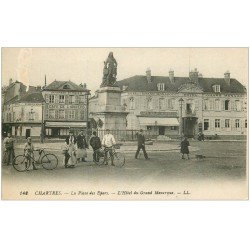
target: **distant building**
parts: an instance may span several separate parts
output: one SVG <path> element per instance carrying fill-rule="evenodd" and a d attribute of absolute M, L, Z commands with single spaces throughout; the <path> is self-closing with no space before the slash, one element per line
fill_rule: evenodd
<path fill-rule="evenodd" d="M 26 138 L 30 136 L 35 137 L 41 137 L 42 111 L 42 107 L 44 100 L 41 92 L 34 92 L 30 93 L 28 92 L 19 99 L 14 100 L 13 98 L 9 101 L 5 103 L 3 110 L 3 123 L 8 130 L 5 132 L 10 132 L 14 136 L 22 138 Z"/>
<path fill-rule="evenodd" d="M 86 84 L 78 85 L 70 81 L 58 81 L 54 80 L 50 85 L 43 87 L 42 94 L 45 100 L 44 111 L 44 131 L 46 137 L 56 137 L 58 138 L 67 136 L 70 128 L 76 131 L 76 132 L 83 129 L 86 129 L 88 116 L 87 115 L 87 101 L 89 90 L 86 89 Z"/>
<path fill-rule="evenodd" d="M 169 76 L 152 76 L 149 68 L 145 76 L 138 75 L 119 81 L 118 84 L 122 90 L 122 104 L 129 113 L 127 117 L 127 129 L 144 129 L 150 134 L 157 136 L 168 136 L 173 138 L 179 136 L 181 133 L 190 137 L 196 137 L 198 132 L 202 132 L 207 136 L 219 135 L 225 137 L 239 136 L 246 135 L 247 131 L 247 97 L 246 88 L 239 82 L 235 79 L 230 77 L 230 73 L 226 72 L 223 78 L 204 78 L 196 69 L 190 72 L 188 77 L 175 77 L 173 69 L 169 71 Z M 94 96 L 90 104 L 90 113 L 95 107 L 96 99 Z"/>

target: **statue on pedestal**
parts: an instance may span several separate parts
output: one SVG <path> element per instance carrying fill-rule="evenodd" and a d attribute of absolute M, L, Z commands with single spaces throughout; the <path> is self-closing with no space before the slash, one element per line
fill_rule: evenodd
<path fill-rule="evenodd" d="M 101 86 L 111 86 L 115 84 L 116 82 L 117 69 L 117 65 L 118 65 L 116 60 L 113 55 L 113 52 L 110 52 L 108 56 L 108 57 L 104 63 L 103 76 L 103 78 Z"/>

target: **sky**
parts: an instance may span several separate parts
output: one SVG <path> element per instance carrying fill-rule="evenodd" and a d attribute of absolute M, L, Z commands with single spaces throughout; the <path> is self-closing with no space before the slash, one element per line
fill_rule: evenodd
<path fill-rule="evenodd" d="M 170 68 L 174 70 L 176 76 L 188 76 L 189 69 L 191 70 L 195 68 L 205 77 L 224 77 L 224 73 L 229 70 L 232 78 L 235 78 L 247 87 L 248 85 L 248 48 L 2 48 L 2 84 L 6 86 L 11 78 L 32 86 L 44 85 L 45 74 L 48 84 L 55 80 L 65 81 L 70 80 L 78 84 L 83 83 L 87 83 L 87 87 L 93 92 L 99 88 L 102 79 L 103 63 L 111 50 L 118 63 L 118 69 L 117 80 L 121 80 L 136 75 L 145 75 L 146 69 L 150 67 L 152 75 L 156 75 L 167 76 Z"/>

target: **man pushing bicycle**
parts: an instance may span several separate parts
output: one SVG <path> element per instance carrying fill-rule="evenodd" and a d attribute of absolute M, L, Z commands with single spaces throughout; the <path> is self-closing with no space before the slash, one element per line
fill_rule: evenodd
<path fill-rule="evenodd" d="M 103 147 L 104 145 L 105 150 L 105 154 L 104 159 L 105 165 L 108 165 L 107 156 L 108 152 L 109 153 L 111 161 L 111 165 L 114 166 L 114 158 L 112 152 L 113 147 L 116 143 L 114 136 L 111 133 L 110 135 L 110 130 L 108 129 L 106 129 L 107 134 L 105 135 L 104 136 L 102 142 Z"/>

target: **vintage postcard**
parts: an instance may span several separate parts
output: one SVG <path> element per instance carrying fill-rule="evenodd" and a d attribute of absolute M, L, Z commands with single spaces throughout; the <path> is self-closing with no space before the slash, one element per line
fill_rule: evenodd
<path fill-rule="evenodd" d="M 1 162 L 2 184 L 2 199 L 7 200 L 244 200 L 248 199 L 248 171 L 247 142 L 248 122 L 247 118 L 248 70 L 248 48 L 1 48 L 2 66 L 1 106 L 2 124 L 2 158 Z"/>

